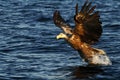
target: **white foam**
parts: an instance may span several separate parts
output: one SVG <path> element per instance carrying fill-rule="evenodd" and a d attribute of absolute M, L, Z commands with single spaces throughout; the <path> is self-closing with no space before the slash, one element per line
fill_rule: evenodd
<path fill-rule="evenodd" d="M 90 63 L 97 65 L 106 65 L 104 66 L 108 65 L 112 65 L 112 64 L 109 58 L 106 54 L 95 54 L 92 58 L 91 60 L 90 58 Z"/>

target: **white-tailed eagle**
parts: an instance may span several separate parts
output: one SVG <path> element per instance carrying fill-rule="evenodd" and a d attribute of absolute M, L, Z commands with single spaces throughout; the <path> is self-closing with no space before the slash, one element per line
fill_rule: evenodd
<path fill-rule="evenodd" d="M 102 28 L 101 24 L 102 24 L 100 20 L 100 16 L 98 11 L 95 11 L 96 6 L 91 6 L 91 3 L 93 2 L 90 2 L 87 0 L 86 1 L 79 12 L 78 8 L 78 4 L 76 4 L 76 13 L 74 17 L 75 25 L 74 29 L 73 30 L 67 22 L 66 24 L 66 22 L 62 17 L 59 11 L 55 11 L 53 17 L 54 22 L 56 26 L 57 26 L 63 30 L 64 31 L 55 37 L 58 39 L 62 38 L 64 39 L 76 50 L 78 51 L 80 55 L 84 60 L 85 61 L 89 64 L 96 65 L 110 65 L 111 63 L 111 62 L 104 51 L 100 49 L 98 49 L 91 47 L 91 45 L 98 41 L 102 33 Z"/>

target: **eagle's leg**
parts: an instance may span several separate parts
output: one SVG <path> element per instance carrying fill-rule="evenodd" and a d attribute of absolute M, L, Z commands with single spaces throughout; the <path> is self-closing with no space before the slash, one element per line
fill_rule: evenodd
<path fill-rule="evenodd" d="M 87 62 L 89 63 L 87 64 L 96 65 L 111 65 L 112 64 L 109 58 L 103 50 L 99 49 L 93 48 L 89 46 L 86 47 L 86 45 L 82 46 L 84 45 L 81 46 L 84 47 L 79 50 L 78 51 L 81 57 Z"/>

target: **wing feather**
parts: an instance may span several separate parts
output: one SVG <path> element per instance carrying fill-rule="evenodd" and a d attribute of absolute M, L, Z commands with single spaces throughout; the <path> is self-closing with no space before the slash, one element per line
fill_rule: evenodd
<path fill-rule="evenodd" d="M 53 17 L 54 22 L 56 26 L 60 27 L 66 34 L 72 34 L 72 29 L 71 29 L 69 24 L 67 24 L 60 14 L 60 12 L 59 11 L 55 11 Z"/>
<path fill-rule="evenodd" d="M 81 11 L 79 12 L 83 12 L 86 7 L 86 6 L 88 2 L 88 0 L 86 0 L 86 1 L 82 7 Z"/>
<path fill-rule="evenodd" d="M 96 7 L 97 6 L 93 6 L 88 12 L 88 14 L 91 14 L 94 10 Z"/>
<path fill-rule="evenodd" d="M 95 12 L 94 9 L 95 11 L 96 6 L 92 6 L 91 8 L 91 3 L 93 2 L 88 2 L 88 0 L 86 0 L 86 1 L 83 6 L 81 10 L 79 11 L 81 12 L 76 13 L 75 17 L 74 18 L 76 25 L 74 31 L 74 33 L 78 34 L 80 37 L 81 41 L 85 42 L 89 44 L 92 44 L 98 41 L 102 33 L 102 29 L 101 22 L 99 19 L 100 19 L 100 16 L 98 11 Z M 78 5 L 79 4 L 75 5 L 78 6 Z"/>

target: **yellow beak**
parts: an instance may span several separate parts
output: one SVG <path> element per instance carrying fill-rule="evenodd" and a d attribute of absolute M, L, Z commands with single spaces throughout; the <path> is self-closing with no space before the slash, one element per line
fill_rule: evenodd
<path fill-rule="evenodd" d="M 57 40 L 60 39 L 60 35 L 57 35 L 56 38 Z"/>
<path fill-rule="evenodd" d="M 57 35 L 56 38 L 57 39 L 62 39 L 63 37 L 63 39 L 67 37 L 64 33 L 61 33 Z"/>

